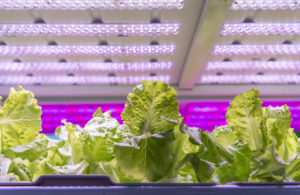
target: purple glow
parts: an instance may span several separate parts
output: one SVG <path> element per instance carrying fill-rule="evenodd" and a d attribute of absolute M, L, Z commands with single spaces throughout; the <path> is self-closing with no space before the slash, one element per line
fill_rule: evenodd
<path fill-rule="evenodd" d="M 42 129 L 43 129 L 42 133 L 47 133 L 52 134 L 58 126 L 62 125 L 60 120 L 65 119 L 69 122 L 73 123 L 78 124 L 83 127 L 87 121 L 91 119 L 93 114 L 99 106 L 104 112 L 110 110 L 112 111 L 112 117 L 116 118 L 121 124 L 122 122 L 121 117 L 120 117 L 124 107 L 124 103 L 95 103 L 93 104 L 42 104 L 42 111 L 43 109 L 42 122 L 43 120 Z M 179 105 L 181 114 L 184 118 L 185 124 L 201 128 L 203 130 L 207 130 L 212 131 L 216 126 L 225 125 L 226 123 L 226 110 L 229 105 L 228 101 L 204 101 L 200 102 L 181 102 Z M 263 104 L 264 107 L 270 106 L 281 106 L 285 104 L 289 106 L 291 112 L 292 122 L 292 126 L 295 130 L 300 131 L 300 101 L 265 101 Z"/>

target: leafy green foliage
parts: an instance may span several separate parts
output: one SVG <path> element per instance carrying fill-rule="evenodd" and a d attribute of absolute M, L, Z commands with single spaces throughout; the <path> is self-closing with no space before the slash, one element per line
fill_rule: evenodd
<path fill-rule="evenodd" d="M 171 153 L 172 143 L 174 140 L 174 134 L 170 131 L 166 131 L 151 135 L 150 133 L 135 137 L 131 138 L 128 142 L 117 144 L 115 146 L 115 151 L 118 163 L 121 170 L 125 175 L 131 178 L 136 178 L 143 181 L 148 182 L 158 181 L 166 175 L 172 163 L 173 157 Z"/>
<path fill-rule="evenodd" d="M 261 109 L 262 102 L 258 97 L 259 91 L 252 89 L 235 97 L 231 103 L 227 110 L 226 117 L 226 121 L 228 122 L 229 126 L 243 143 L 248 144 L 251 150 L 253 151 L 257 150 L 261 150 L 265 147 L 266 143 L 265 138 L 265 133 L 262 128 L 261 123 L 263 119 L 262 114 L 262 107 Z"/>
<path fill-rule="evenodd" d="M 37 101 L 34 97 L 33 93 L 27 91 L 20 87 L 16 91 L 12 88 L 6 100 L 3 104 L 3 106 L 0 105 L 0 120 L 1 142 L 1 148 L 4 149 L 15 146 L 27 143 L 33 141 L 38 134 L 41 129 L 41 113 L 42 115 L 41 108 L 37 105 Z M 1 102 L 1 96 L 0 98 L 0 104 Z"/>
<path fill-rule="evenodd" d="M 286 106 L 278 107 L 271 107 L 265 108 L 265 118 L 264 116 L 265 123 L 264 121 L 266 131 L 267 139 L 268 143 L 273 143 L 277 150 L 280 157 L 286 162 L 287 162 L 291 159 L 295 158 L 295 157 L 297 150 L 298 144 L 297 146 L 298 140 L 298 139 L 293 130 L 290 128 L 291 122 L 290 112 L 287 106 L 285 105 Z"/>
<path fill-rule="evenodd" d="M 137 86 L 133 89 L 133 93 L 128 94 L 128 101 L 125 106 L 125 108 L 121 115 L 122 119 L 134 136 L 139 136 L 146 132 L 154 134 L 159 132 L 173 129 L 176 124 L 164 119 L 177 120 L 180 118 L 179 113 L 178 103 L 175 98 L 177 94 L 175 90 L 164 82 L 158 81 L 153 82 L 151 81 L 142 81 L 142 84 Z"/>
<path fill-rule="evenodd" d="M 287 106 L 262 108 L 262 101 L 258 97 L 259 91 L 254 89 L 250 90 L 235 97 L 228 108 L 226 118 L 228 125 L 215 128 L 213 132 L 202 131 L 200 128 L 184 126 L 178 110 L 178 103 L 175 98 L 177 94 L 175 90 L 164 82 L 143 81 L 128 96 L 128 101 L 122 114 L 124 125 L 119 125 L 118 121 L 112 118 L 110 112 L 103 113 L 100 107 L 94 114 L 93 117 L 84 127 L 64 121 L 64 125 L 57 128 L 55 133 L 61 140 L 53 140 L 38 132 L 41 130 L 41 109 L 34 98 L 33 94 L 19 87 L 17 91 L 12 89 L 7 99 L 0 108 L 1 155 L 1 176 L 8 176 L 9 180 L 20 181 L 32 181 L 44 174 L 102 174 L 110 176 L 115 182 L 216 182 L 222 184 L 232 182 L 264 181 L 265 182 L 300 181 L 300 144 L 291 126 L 290 112 Z"/>

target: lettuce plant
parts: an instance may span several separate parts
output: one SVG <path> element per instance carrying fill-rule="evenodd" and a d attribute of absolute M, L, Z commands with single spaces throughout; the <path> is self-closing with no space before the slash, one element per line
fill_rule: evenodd
<path fill-rule="evenodd" d="M 93 118 L 83 127 L 63 120 L 63 125 L 57 128 L 55 133 L 61 140 L 53 140 L 38 132 L 41 130 L 41 108 L 37 105 L 37 101 L 32 93 L 20 87 L 16 92 L 13 88 L 4 103 L 0 107 L 1 163 L 1 176 L 16 181 L 33 181 L 41 175 L 50 174 L 98 174 L 107 175 L 117 182 L 215 182 L 223 184 L 230 182 L 271 182 L 300 181 L 300 169 L 299 142 L 292 128 L 290 128 L 291 122 L 290 112 L 287 106 L 277 107 L 262 107 L 262 102 L 258 97 L 259 91 L 254 89 L 250 90 L 235 97 L 228 108 L 226 116 L 227 125 L 214 128 L 213 132 L 203 131 L 196 127 L 190 127 L 183 124 L 183 119 L 180 114 L 176 98 L 177 94 L 175 90 L 167 84 L 160 81 L 142 81 L 128 96 L 128 101 L 121 115 L 124 124 L 120 125 L 117 120 L 111 117 L 110 111 L 103 113 L 100 107 L 93 115 Z"/>

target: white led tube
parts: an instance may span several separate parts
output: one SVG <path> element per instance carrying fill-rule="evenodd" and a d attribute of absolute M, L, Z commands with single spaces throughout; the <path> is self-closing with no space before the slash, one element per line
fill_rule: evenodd
<path fill-rule="evenodd" d="M 174 54 L 176 45 L 143 45 L 137 46 L 133 45 L 129 46 L 86 46 L 78 45 L 80 46 L 71 45 L 61 46 L 63 45 L 58 46 L 54 46 L 50 45 L 51 46 L 0 46 L 0 56 L 21 56 L 32 55 L 45 56 L 68 55 L 163 55 Z"/>
<path fill-rule="evenodd" d="M 237 10 L 241 9 L 246 10 L 253 9 L 255 10 L 260 9 L 265 10 L 269 9 L 273 10 L 282 9 L 295 9 L 300 8 L 300 0 L 234 0 L 234 2 L 232 4 L 231 9 Z"/>
<path fill-rule="evenodd" d="M 300 35 L 300 23 L 226 23 L 228 24 L 224 24 L 221 34 L 225 36 L 228 35 Z"/>
<path fill-rule="evenodd" d="M 225 71 L 244 70 L 283 70 L 300 71 L 300 61 L 236 61 L 232 62 L 228 61 L 230 62 L 208 62 L 206 69 L 208 71 Z"/>
<path fill-rule="evenodd" d="M 117 71 L 125 72 L 134 71 L 153 71 L 170 70 L 173 64 L 170 60 L 166 62 L 134 62 L 130 63 L 114 62 L 74 62 L 37 62 L 31 63 L 27 62 L 21 63 L 22 62 L 8 63 L 0 63 L 0 71 L 3 72 L 47 72 L 64 71 L 73 72 L 90 71 L 94 72 Z"/>
<path fill-rule="evenodd" d="M 219 83 L 220 84 L 250 84 L 254 83 L 263 84 L 283 84 L 296 83 L 300 83 L 300 75 L 291 75 L 283 74 L 281 75 L 205 75 L 200 78 L 200 83 L 207 84 Z"/>
<path fill-rule="evenodd" d="M 144 10 L 145 9 L 179 9 L 183 8 L 184 4 L 184 0 L 0 0 L 0 9 L 11 10 L 26 10 L 30 9 L 51 10 L 76 10 L 99 9 L 118 9 L 120 10 L 127 9 L 131 10 L 136 9 Z"/>
<path fill-rule="evenodd" d="M 150 76 L 111 76 L 113 77 L 107 76 L 52 76 L 32 76 L 32 77 L 16 75 L 13 76 L 11 75 L 7 76 L 1 76 L 0 79 L 0 84 L 5 85 L 32 85 L 36 84 L 41 85 L 68 85 L 77 84 L 79 85 L 84 84 L 82 85 L 91 84 L 136 84 L 141 82 L 141 80 L 162 81 L 169 83 L 170 79 L 170 75 Z"/>
<path fill-rule="evenodd" d="M 280 44 L 278 45 L 216 45 L 213 51 L 213 54 L 218 55 L 299 55 L 300 53 L 300 45 L 284 44 Z"/>
<path fill-rule="evenodd" d="M 180 23 L 159 23 L 155 24 L 0 24 L 0 36 L 11 35 L 31 36 L 40 35 L 47 35 L 60 36 L 64 35 L 81 36 L 99 36 L 103 35 L 126 36 L 141 36 L 164 35 L 176 35 L 179 33 Z"/>

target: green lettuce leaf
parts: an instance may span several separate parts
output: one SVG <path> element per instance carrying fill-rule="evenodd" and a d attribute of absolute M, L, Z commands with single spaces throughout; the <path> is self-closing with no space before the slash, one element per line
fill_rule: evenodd
<path fill-rule="evenodd" d="M 279 155 L 274 144 L 271 144 L 267 145 L 263 152 L 257 152 L 255 155 L 254 153 L 250 162 L 251 170 L 253 170 L 251 173 L 249 181 L 260 182 L 281 182 L 285 180 L 286 178 L 286 169 L 287 163 L 285 163 Z"/>
<path fill-rule="evenodd" d="M 110 177 L 114 182 L 123 183 L 137 183 L 142 182 L 138 180 L 133 178 L 129 178 L 127 177 L 119 170 L 116 159 L 114 159 L 108 162 L 105 162 L 89 163 L 89 166 L 85 169 L 84 174 L 89 174 L 106 175 Z"/>
<path fill-rule="evenodd" d="M 59 129 L 65 129 L 68 133 L 68 139 L 66 140 L 70 146 L 71 152 L 71 156 L 73 164 L 77 164 L 83 161 L 84 159 L 84 155 L 82 138 L 81 135 L 83 131 L 83 127 L 82 129 L 79 125 L 77 125 L 63 121 L 63 122 L 65 126 Z"/>
<path fill-rule="evenodd" d="M 227 147 L 233 144 L 237 141 L 237 136 L 235 135 L 230 127 L 226 125 L 227 126 L 224 126 L 216 127 L 213 131 L 212 135 L 218 143 L 222 145 L 225 148 L 229 148 Z"/>
<path fill-rule="evenodd" d="M 247 182 L 249 178 L 251 172 L 250 171 L 250 160 L 252 153 L 248 146 L 240 142 L 235 142 L 234 144 L 230 145 L 227 149 L 232 153 L 233 157 L 232 161 L 227 162 L 220 165 L 216 168 L 214 173 L 213 174 L 213 178 L 214 182 L 217 182 L 223 184 L 231 182 Z"/>
<path fill-rule="evenodd" d="M 245 144 L 248 144 L 252 151 L 258 150 L 262 150 L 266 146 L 265 133 L 262 127 L 262 122 L 263 118 L 261 104 L 262 106 L 262 101 L 258 98 L 259 90 L 252 89 L 235 97 L 231 103 L 227 110 L 226 116 L 226 120 L 230 127 L 241 141 Z"/>
<path fill-rule="evenodd" d="M 84 161 L 81 162 L 77 164 L 60 166 L 53 166 L 46 162 L 43 163 L 37 167 L 32 176 L 32 180 L 36 180 L 39 176 L 44 175 L 79 175 L 84 173 L 84 171 L 88 166 L 88 162 Z"/>
<path fill-rule="evenodd" d="M 12 158 L 10 165 L 9 163 L 9 168 L 7 173 L 14 175 L 17 179 L 17 181 L 26 181 L 30 182 L 33 181 L 33 176 L 37 170 L 38 166 L 39 168 L 39 163 L 37 162 L 30 162 L 29 160 L 25 159 L 18 158 L 14 158 L 13 160 Z"/>
<path fill-rule="evenodd" d="M 195 171 L 197 178 L 199 182 L 212 182 L 212 176 L 216 168 L 217 167 L 222 165 L 233 161 L 233 154 L 217 142 L 211 133 L 202 131 L 201 129 L 194 127 L 189 127 L 185 125 L 183 127 L 183 132 L 184 132 L 190 135 L 190 141 L 194 144 L 200 146 L 197 152 L 191 154 L 191 163 Z"/>
<path fill-rule="evenodd" d="M 286 170 L 287 179 L 286 180 L 290 182 L 295 181 L 300 181 L 300 156 L 298 155 L 287 165 Z"/>
<path fill-rule="evenodd" d="M 218 143 L 220 144 L 232 154 L 232 161 L 230 161 L 218 166 L 215 170 L 212 177 L 214 181 L 222 184 L 230 182 L 244 182 L 248 180 L 250 173 L 250 165 L 251 151 L 247 145 L 240 142 L 237 137 L 229 126 L 223 126 L 215 128 L 212 134 Z"/>
<path fill-rule="evenodd" d="M 41 107 L 37 106 L 37 101 L 34 97 L 33 93 L 27 91 L 20 87 L 16 91 L 12 88 L 6 100 L 2 106 L 0 106 L 0 119 L 1 141 L 1 148 L 5 149 L 19 145 L 28 143 L 34 140 L 37 135 L 41 129 Z M 1 102 L 1 96 L 0 98 L 0 104 Z"/>
<path fill-rule="evenodd" d="M 172 164 L 173 157 L 171 153 L 172 148 L 172 144 L 175 138 L 173 132 L 170 130 L 154 134 L 148 133 L 132 138 L 126 142 L 122 143 L 115 143 L 115 152 L 118 164 L 122 172 L 128 177 L 137 179 L 146 182 L 154 182 L 159 180 L 163 178 L 168 172 Z"/>
<path fill-rule="evenodd" d="M 121 171 L 129 178 L 133 178 L 145 182 L 174 182 L 180 170 L 189 159 L 186 154 L 197 150 L 197 146 L 190 144 L 189 139 L 189 135 L 180 131 L 182 124 L 182 120 L 181 118 L 177 125 L 174 129 L 153 134 L 149 132 L 139 136 L 133 137 L 122 143 L 116 143 L 115 148 L 116 160 Z"/>
<path fill-rule="evenodd" d="M 100 107 L 94 114 L 92 119 L 82 129 L 80 126 L 65 122 L 65 128 L 60 128 L 57 135 L 63 135 L 64 139 L 67 133 L 68 138 L 67 140 L 71 147 L 73 163 L 76 164 L 84 160 L 88 162 L 92 162 L 109 161 L 113 159 L 115 155 L 113 150 L 115 142 L 120 142 L 128 136 L 131 135 L 126 131 L 126 127 L 120 127 L 118 121 L 115 119 L 111 118 L 111 113 L 110 111 L 103 113 L 102 112 Z M 122 133 L 121 129 L 124 130 Z"/>
<path fill-rule="evenodd" d="M 287 162 L 292 159 L 294 159 L 297 154 L 298 140 L 298 139 L 294 132 L 290 127 L 291 123 L 292 120 L 290 116 L 290 112 L 287 106 L 285 105 L 286 106 L 278 107 L 271 107 L 271 106 L 264 109 L 265 127 L 266 129 L 267 141 L 270 145 L 271 142 L 276 148 L 280 157 L 286 162 Z"/>
<path fill-rule="evenodd" d="M 175 98 L 177 95 L 176 91 L 166 83 L 159 81 L 142 81 L 142 84 L 135 87 L 132 94 L 131 92 L 128 96 L 129 102 L 126 103 L 125 108 L 121 115 L 123 121 L 128 127 L 130 131 L 135 136 L 141 135 L 146 132 L 149 132 L 153 134 L 163 131 L 170 130 L 175 127 L 176 123 L 169 122 L 165 119 L 173 120 L 177 120 L 180 118 L 178 110 L 178 103 Z"/>
<path fill-rule="evenodd" d="M 71 157 L 71 150 L 70 146 L 66 140 L 54 140 L 49 138 L 45 138 L 48 140 L 47 151 L 47 155 L 45 158 L 41 159 L 41 163 L 47 162 L 49 164 L 53 166 L 62 166 L 70 164 L 72 164 Z"/>
<path fill-rule="evenodd" d="M 48 144 L 48 140 L 46 139 L 37 139 L 29 143 L 20 145 L 6 149 L 5 149 L 2 151 L 5 156 L 11 159 L 17 158 L 18 157 L 24 160 L 26 159 L 32 162 L 38 159 L 45 158 L 47 155 Z"/>
<path fill-rule="evenodd" d="M 182 168 L 179 173 L 178 178 L 178 183 L 196 183 L 198 182 L 197 177 L 193 168 L 190 162 L 187 162 Z"/>

